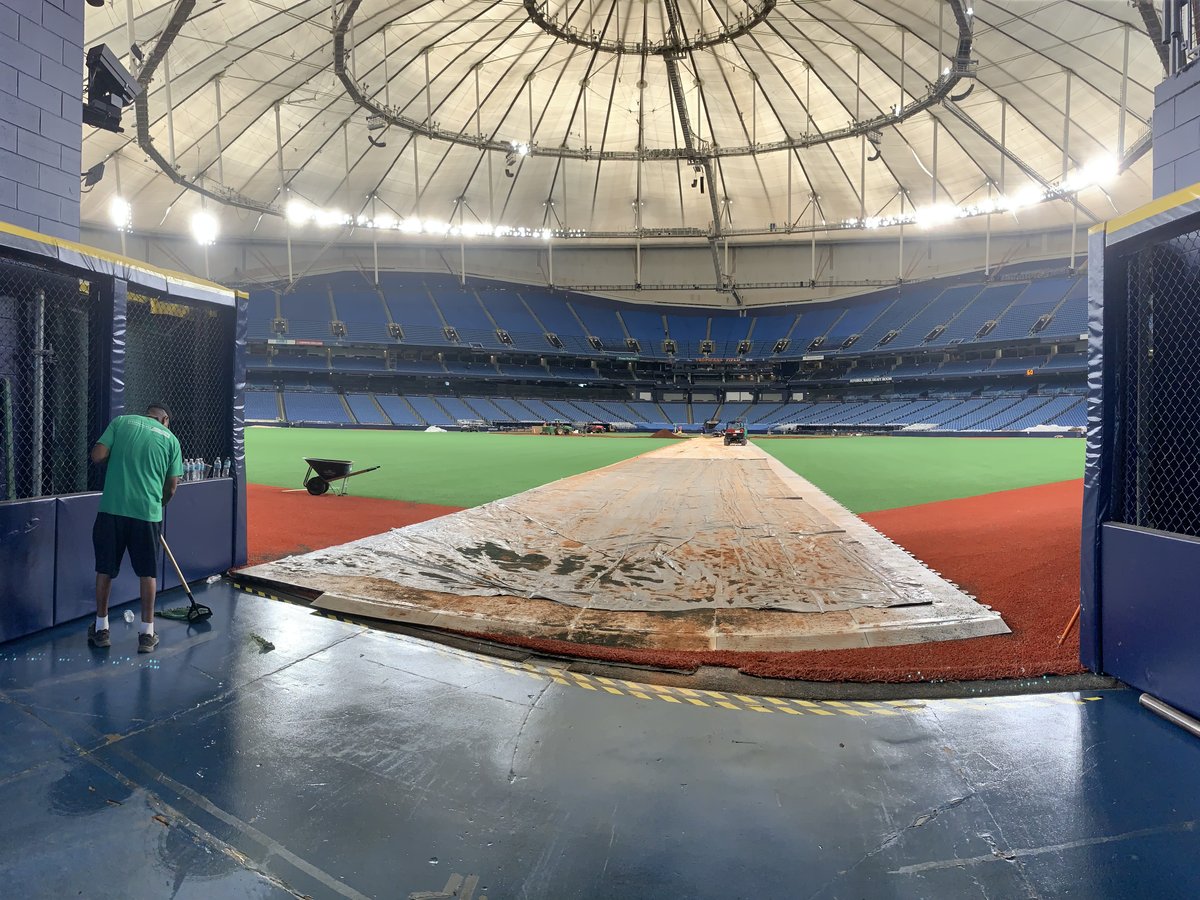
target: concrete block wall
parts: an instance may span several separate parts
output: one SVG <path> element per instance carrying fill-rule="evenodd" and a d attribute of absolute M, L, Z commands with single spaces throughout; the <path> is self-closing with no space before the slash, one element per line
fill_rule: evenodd
<path fill-rule="evenodd" d="M 1153 118 L 1153 193 L 1156 198 L 1200 182 L 1200 64 L 1192 67 L 1161 83 L 1155 89 L 1155 109 Z"/>
<path fill-rule="evenodd" d="M 0 217 L 2 221 L 58 237 L 79 240 L 79 221 L 84 63 L 84 0 L 0 0 Z"/>

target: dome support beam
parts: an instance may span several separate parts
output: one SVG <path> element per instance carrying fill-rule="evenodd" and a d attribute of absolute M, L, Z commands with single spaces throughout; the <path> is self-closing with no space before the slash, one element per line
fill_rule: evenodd
<path fill-rule="evenodd" d="M 835 130 L 800 135 L 766 143 L 737 146 L 708 145 L 695 153 L 685 148 L 614 150 L 595 151 L 590 147 L 531 145 L 527 153 L 534 155 L 593 160 L 689 160 L 699 154 L 708 159 L 742 156 L 785 150 L 804 149 L 862 135 L 897 125 L 916 114 L 944 101 L 961 81 L 975 79 L 977 65 L 972 56 L 971 18 L 967 13 L 962 0 L 946 0 L 958 25 L 958 42 L 951 65 L 927 86 L 926 92 L 898 110 L 882 113 Z M 368 96 L 358 83 L 347 65 L 346 37 L 351 23 L 363 0 L 347 0 L 333 27 L 334 71 L 352 100 L 359 106 L 389 123 L 429 138 L 494 151 L 509 152 L 513 142 L 443 128 L 411 117 Z"/>

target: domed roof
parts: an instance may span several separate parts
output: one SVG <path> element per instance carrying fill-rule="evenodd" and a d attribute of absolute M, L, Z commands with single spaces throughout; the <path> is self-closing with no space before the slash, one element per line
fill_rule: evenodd
<path fill-rule="evenodd" d="M 1033 188 L 1044 195 L 1144 145 L 1162 62 L 1137 8 L 1098 0 L 1048 4 L 955 0 L 348 0 L 132 0 L 132 26 L 121 2 L 87 12 L 87 45 L 106 42 L 136 71 L 139 64 L 128 55 L 131 33 L 150 74 L 140 140 L 133 108 L 125 112 L 126 134 L 86 131 L 84 167 L 117 155 L 120 183 L 110 175 L 83 198 L 83 221 L 104 224 L 117 191 L 133 203 L 134 229 L 184 232 L 201 189 L 230 207 L 219 211 L 224 235 L 282 236 L 288 203 L 299 218 L 402 226 L 417 221 L 479 229 L 501 225 L 594 240 L 651 235 L 769 240 L 815 227 L 887 226 L 918 209 L 980 205 Z M 1147 159 L 1104 187 L 1087 187 L 1079 194 L 1081 226 L 1129 209 L 1149 197 Z M 1072 203 L 1059 201 L 992 219 L 996 230 L 1061 227 L 1073 221 Z M 980 218 L 958 227 L 983 230 Z"/>

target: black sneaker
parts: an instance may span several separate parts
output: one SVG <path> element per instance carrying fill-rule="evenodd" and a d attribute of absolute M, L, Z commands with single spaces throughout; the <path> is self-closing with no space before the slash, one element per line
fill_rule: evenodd
<path fill-rule="evenodd" d="M 155 649 L 159 642 L 159 638 L 157 634 L 153 634 L 141 633 L 138 639 L 138 653 L 150 653 Z"/>
<path fill-rule="evenodd" d="M 89 645 L 97 648 L 106 648 L 110 647 L 110 633 L 107 628 L 97 632 L 95 628 L 94 622 L 88 626 L 88 641 Z"/>

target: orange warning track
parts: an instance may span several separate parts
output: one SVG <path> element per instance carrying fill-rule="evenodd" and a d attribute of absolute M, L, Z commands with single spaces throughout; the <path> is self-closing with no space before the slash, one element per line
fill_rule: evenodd
<path fill-rule="evenodd" d="M 251 484 L 248 488 L 248 566 L 339 544 L 458 511 L 457 507 L 327 494 L 321 497 L 312 497 L 304 491 L 286 491 L 281 488 Z"/>
<path fill-rule="evenodd" d="M 502 638 L 504 642 L 550 653 L 605 660 L 686 668 L 704 664 L 732 667 L 753 675 L 827 681 L 841 680 L 890 682 L 1030 677 L 1080 672 L 1077 630 L 1060 647 L 1055 643 L 1078 603 L 1082 480 L 1075 480 L 866 514 L 862 518 L 936 570 L 1001 613 L 1013 634 L 965 640 L 868 649 L 767 653 L 641 651 L 536 639 Z M 452 512 L 457 508 L 352 497 L 311 498 L 305 493 L 284 493 L 278 488 L 250 485 L 249 502 L 251 564 L 341 543 Z"/>

